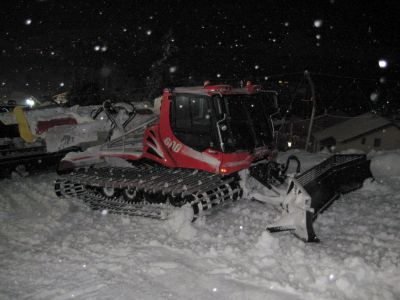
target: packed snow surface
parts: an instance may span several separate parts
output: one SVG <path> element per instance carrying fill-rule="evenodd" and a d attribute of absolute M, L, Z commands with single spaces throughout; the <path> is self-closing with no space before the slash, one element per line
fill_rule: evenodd
<path fill-rule="evenodd" d="M 192 224 L 190 211 L 185 207 L 176 211 L 168 222 L 136 217 L 127 217 L 91 211 L 79 200 L 58 199 L 53 192 L 54 173 L 0 181 L 0 299 L 234 299 L 400 299 L 400 178 L 388 176 L 375 181 L 366 180 L 364 187 L 337 200 L 313 225 L 322 242 L 318 244 L 305 244 L 289 233 L 268 233 L 264 227 L 279 217 L 279 211 L 271 204 L 243 199 L 220 208 Z M 323 160 L 326 154 L 306 154 L 297 152 L 303 163 L 310 166 Z M 390 159 L 396 159 L 390 155 L 380 157 L 384 169 Z"/>

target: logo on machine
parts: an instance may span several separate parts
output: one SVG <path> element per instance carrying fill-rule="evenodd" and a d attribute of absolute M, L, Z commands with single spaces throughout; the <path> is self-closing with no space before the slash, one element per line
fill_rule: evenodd
<path fill-rule="evenodd" d="M 164 140 L 164 144 L 165 144 L 168 149 L 169 147 L 172 151 L 177 152 L 179 152 L 181 150 L 182 146 L 183 145 L 175 141 L 171 140 L 171 138 L 167 137 Z"/>

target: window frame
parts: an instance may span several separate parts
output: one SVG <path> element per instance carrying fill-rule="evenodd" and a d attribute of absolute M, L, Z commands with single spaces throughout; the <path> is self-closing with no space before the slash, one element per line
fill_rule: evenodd
<path fill-rule="evenodd" d="M 381 147 L 382 141 L 382 139 L 380 138 L 374 138 L 374 147 Z"/>

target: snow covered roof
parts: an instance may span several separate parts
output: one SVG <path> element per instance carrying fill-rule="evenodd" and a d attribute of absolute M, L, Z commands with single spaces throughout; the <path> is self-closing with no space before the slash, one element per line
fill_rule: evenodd
<path fill-rule="evenodd" d="M 385 126 L 392 124 L 395 125 L 391 121 L 387 119 L 371 113 L 366 113 L 361 115 L 327 128 L 323 130 L 317 132 L 313 134 L 315 138 L 319 140 L 323 140 L 330 137 L 334 137 L 337 142 L 344 142 L 348 140 Z"/>

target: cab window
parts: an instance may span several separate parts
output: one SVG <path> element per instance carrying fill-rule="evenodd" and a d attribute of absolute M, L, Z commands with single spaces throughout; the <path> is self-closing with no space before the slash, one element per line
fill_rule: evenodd
<path fill-rule="evenodd" d="M 209 97 L 200 95 L 176 95 L 172 103 L 171 112 L 171 125 L 176 137 L 188 146 L 196 150 L 201 151 L 214 146 L 214 142 L 211 134 L 212 130 L 210 101 Z"/>

